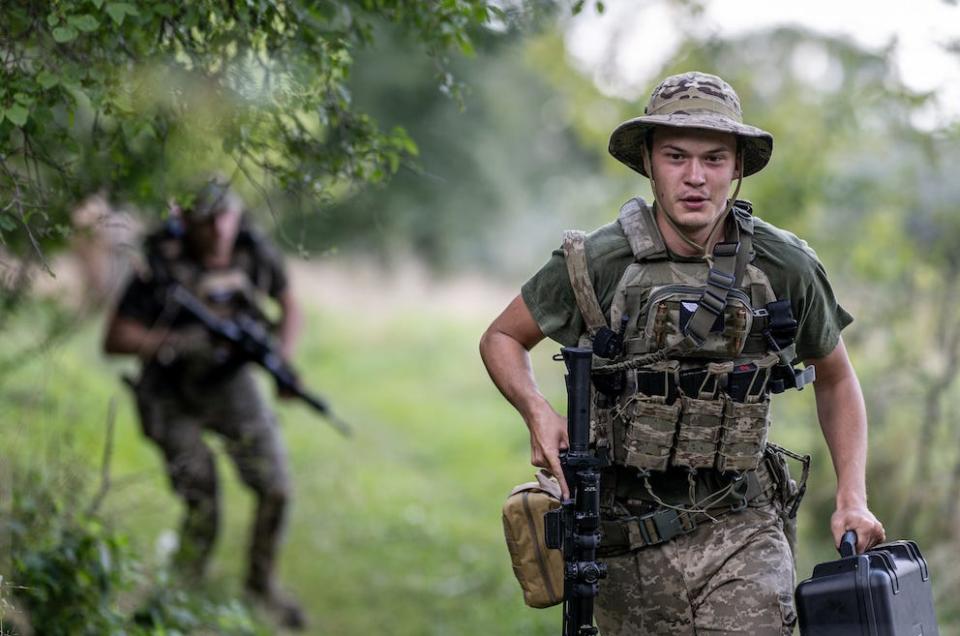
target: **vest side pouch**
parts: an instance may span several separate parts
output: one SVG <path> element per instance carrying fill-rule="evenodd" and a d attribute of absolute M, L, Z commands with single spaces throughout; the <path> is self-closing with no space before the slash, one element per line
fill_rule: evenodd
<path fill-rule="evenodd" d="M 681 414 L 672 461 L 673 465 L 693 469 L 714 467 L 724 409 L 724 398 L 712 399 L 697 399 L 683 395 L 681 399 Z"/>
<path fill-rule="evenodd" d="M 644 335 L 648 350 L 652 351 L 676 346 L 685 339 L 684 330 L 688 321 L 696 310 L 705 288 L 689 285 L 666 285 L 653 290 L 646 305 Z M 696 356 L 701 358 L 726 359 L 738 356 L 741 352 L 752 327 L 753 313 L 748 295 L 738 288 L 729 291 L 724 311 L 717 319 L 702 346 L 696 350 Z"/>
<path fill-rule="evenodd" d="M 768 398 L 758 402 L 742 403 L 729 400 L 726 403 L 720 443 L 717 455 L 717 469 L 721 471 L 747 471 L 756 469 L 763 457 L 770 420 L 770 402 Z"/>
<path fill-rule="evenodd" d="M 563 551 L 546 548 L 544 528 L 544 513 L 561 506 L 559 484 L 542 470 L 537 476 L 538 481 L 521 484 L 514 488 L 503 505 L 502 514 L 504 534 L 514 573 L 521 587 L 526 605 L 536 608 L 546 608 L 563 602 L 564 589 L 564 562 Z"/>
<path fill-rule="evenodd" d="M 667 469 L 674 441 L 679 413 L 679 403 L 666 404 L 664 397 L 650 397 L 637 395 L 623 410 L 621 416 L 617 418 L 623 429 L 624 464 L 643 470 L 663 471 Z"/>

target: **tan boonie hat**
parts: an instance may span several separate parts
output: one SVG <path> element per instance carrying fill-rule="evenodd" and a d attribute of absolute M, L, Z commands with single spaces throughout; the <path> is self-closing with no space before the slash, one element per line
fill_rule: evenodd
<path fill-rule="evenodd" d="M 619 125 L 610 136 L 609 152 L 617 159 L 644 176 L 649 176 L 644 167 L 642 150 L 647 131 L 656 126 L 703 129 L 733 133 L 739 137 L 743 154 L 743 177 L 760 171 L 768 162 L 772 154 L 773 140 L 771 133 L 743 123 L 740 100 L 733 88 L 718 76 L 694 71 L 668 77 L 655 88 L 642 116 L 631 119 Z"/>

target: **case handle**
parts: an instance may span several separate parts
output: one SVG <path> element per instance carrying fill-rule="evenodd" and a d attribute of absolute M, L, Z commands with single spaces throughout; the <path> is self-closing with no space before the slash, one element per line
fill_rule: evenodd
<path fill-rule="evenodd" d="M 846 530 L 842 536 L 838 550 L 839 550 L 840 556 L 845 558 L 854 556 L 856 552 L 857 536 L 855 530 Z"/>

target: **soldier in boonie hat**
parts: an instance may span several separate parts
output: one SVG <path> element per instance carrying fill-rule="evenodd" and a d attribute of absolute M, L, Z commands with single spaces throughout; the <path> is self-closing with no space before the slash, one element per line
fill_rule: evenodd
<path fill-rule="evenodd" d="M 768 163 L 772 153 L 773 139 L 771 134 L 761 129 L 743 123 L 739 96 L 729 84 L 717 76 L 695 71 L 668 77 L 655 88 L 642 116 L 623 122 L 612 133 L 609 144 L 609 152 L 620 161 L 650 179 L 657 210 L 676 233 L 678 238 L 700 255 L 706 255 L 715 232 L 731 210 L 741 187 L 743 177 L 756 173 Z M 658 128 L 680 130 L 692 134 L 695 130 L 734 135 L 736 142 L 736 186 L 732 195 L 726 199 L 726 206 L 715 218 L 709 232 L 697 238 L 691 237 L 691 229 L 684 229 L 671 205 L 665 205 L 660 196 L 653 171 L 653 131 Z"/>
<path fill-rule="evenodd" d="M 736 199 L 742 178 L 762 170 L 772 155 L 772 135 L 743 122 L 738 94 L 718 76 L 693 71 L 667 78 L 655 88 L 643 115 L 622 123 L 611 135 L 609 149 L 614 157 L 651 180 L 655 206 L 635 197 L 622 205 L 617 220 L 589 233 L 566 231 L 562 245 L 487 329 L 479 351 L 495 384 L 519 411 L 531 434 L 531 463 L 556 475 L 565 497 L 578 489 L 567 486 L 558 452 L 568 444 L 567 423 L 538 390 L 527 352 L 547 337 L 564 346 L 591 347 L 593 392 L 591 441 L 612 463 L 602 470 L 599 490 L 602 561 L 608 566 L 595 603 L 597 623 L 603 635 L 722 633 L 790 634 L 796 622 L 792 538 L 810 459 L 806 458 L 799 486 L 789 475 L 786 457 L 804 458 L 767 443 L 773 395 L 815 382 L 818 418 L 837 473 L 836 509 L 830 523 L 837 545 L 844 530 L 855 530 L 860 552 L 884 540 L 884 529 L 866 505 L 865 478 L 867 426 L 863 396 L 839 333 L 853 320 L 838 302 L 817 256 L 803 240 L 754 216 L 750 202 Z"/>
<path fill-rule="evenodd" d="M 743 157 L 743 176 L 750 176 L 765 167 L 772 155 L 773 139 L 771 134 L 759 128 L 743 123 L 740 98 L 729 84 L 717 76 L 694 71 L 666 78 L 654 90 L 643 115 L 622 123 L 612 133 L 609 144 L 609 152 L 620 161 L 645 176 L 649 176 L 642 150 L 646 144 L 648 132 L 655 126 L 704 129 L 732 133 L 738 137 Z"/>

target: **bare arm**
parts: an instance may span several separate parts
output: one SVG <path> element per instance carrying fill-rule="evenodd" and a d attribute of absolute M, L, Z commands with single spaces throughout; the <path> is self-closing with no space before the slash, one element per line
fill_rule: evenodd
<path fill-rule="evenodd" d="M 103 345 L 104 352 L 108 354 L 125 354 L 136 355 L 145 360 L 154 356 L 156 352 L 167 340 L 171 332 L 167 329 L 149 328 L 140 322 L 114 313 L 107 327 Z"/>
<path fill-rule="evenodd" d="M 302 330 L 303 316 L 300 306 L 289 287 L 287 287 L 277 298 L 281 312 L 278 330 L 278 338 L 282 357 L 286 360 L 291 360 L 297 341 Z"/>
<path fill-rule="evenodd" d="M 855 530 L 858 538 L 857 549 L 861 552 L 885 540 L 884 528 L 868 508 L 865 482 L 867 447 L 867 416 L 860 385 L 841 338 L 833 351 L 823 358 L 807 360 L 806 364 L 816 364 L 817 378 L 814 384 L 818 416 L 823 434 L 831 455 L 837 478 L 836 509 L 831 519 L 831 531 L 838 546 L 844 530 Z"/>
<path fill-rule="evenodd" d="M 566 420 L 555 411 L 537 387 L 528 351 L 544 339 L 544 335 L 519 294 L 493 322 L 482 336 L 480 344 L 480 353 L 490 377 L 504 396 L 520 413 L 529 429 L 531 441 L 531 463 L 535 466 L 546 468 L 559 480 L 564 498 L 569 498 L 569 491 L 564 479 L 559 460 L 559 451 L 568 447 Z"/>

